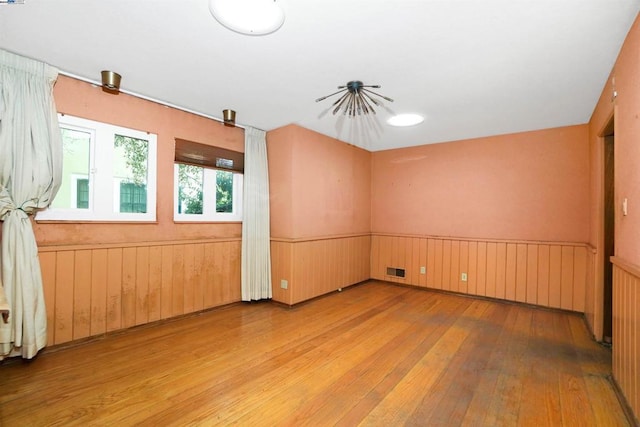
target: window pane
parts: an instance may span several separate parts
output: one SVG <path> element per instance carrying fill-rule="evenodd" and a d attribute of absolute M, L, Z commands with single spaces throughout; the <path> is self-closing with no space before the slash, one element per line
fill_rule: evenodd
<path fill-rule="evenodd" d="M 76 182 L 77 187 L 76 194 L 76 207 L 79 209 L 88 209 L 89 205 L 89 179 L 78 179 Z"/>
<path fill-rule="evenodd" d="M 63 144 L 63 165 L 61 186 L 52 204 L 54 208 L 72 209 L 76 208 L 81 209 L 89 209 L 89 185 L 91 133 L 73 129 L 61 128 Z M 83 202 L 79 205 L 80 195 L 81 190 L 83 193 Z M 86 182 L 86 186 L 79 184 L 81 180 Z"/>
<path fill-rule="evenodd" d="M 233 213 L 233 172 L 219 171 L 216 171 L 216 212 L 221 213 Z"/>
<path fill-rule="evenodd" d="M 141 139 L 116 134 L 114 137 L 114 177 L 116 182 L 120 182 L 120 212 L 147 213 L 147 194 L 146 189 L 148 165 L 148 141 Z"/>
<path fill-rule="evenodd" d="M 147 196 L 146 191 L 146 185 L 139 185 L 128 182 L 121 182 L 120 187 L 120 212 L 135 213 L 146 213 Z"/>
<path fill-rule="evenodd" d="M 204 172 L 204 168 L 192 165 L 178 164 L 178 183 L 179 187 L 178 192 L 178 213 L 187 214 L 203 214 L 203 194 Z"/>

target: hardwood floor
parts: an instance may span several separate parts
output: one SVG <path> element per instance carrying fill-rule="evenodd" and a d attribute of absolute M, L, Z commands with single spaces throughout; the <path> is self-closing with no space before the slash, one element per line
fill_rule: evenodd
<path fill-rule="evenodd" d="M 373 281 L 291 308 L 268 303 L 238 304 L 170 322 L 138 328 L 70 348 L 44 352 L 32 362 L 11 361 L 0 366 L 0 425 L 13 426 L 68 425 L 268 425 L 328 425 L 559 426 L 629 426 L 607 376 L 611 369 L 611 352 L 590 340 L 582 318 L 577 315 L 390 285 Z"/>

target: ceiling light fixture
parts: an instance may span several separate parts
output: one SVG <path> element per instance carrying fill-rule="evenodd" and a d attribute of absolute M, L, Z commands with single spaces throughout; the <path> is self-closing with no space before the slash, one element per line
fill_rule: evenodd
<path fill-rule="evenodd" d="M 101 73 L 102 84 L 103 88 L 109 91 L 114 92 L 119 91 L 121 79 L 121 75 L 113 71 L 103 70 Z"/>
<path fill-rule="evenodd" d="M 228 109 L 224 109 L 223 112 L 223 122 L 225 126 L 234 127 L 235 125 L 236 113 L 234 110 Z"/>
<path fill-rule="evenodd" d="M 406 113 L 404 114 L 400 114 L 390 117 L 387 121 L 388 125 L 399 127 L 404 127 L 413 126 L 423 122 L 424 121 L 424 117 L 418 114 L 414 113 Z"/>
<path fill-rule="evenodd" d="M 209 9 L 214 18 L 221 24 L 231 30 L 242 34 L 258 36 L 272 33 L 279 29 L 284 23 L 284 12 L 276 0 L 209 0 Z"/>
<path fill-rule="evenodd" d="M 366 88 L 380 88 L 380 85 L 365 85 L 360 81 L 351 81 L 343 86 L 338 86 L 339 91 L 315 100 L 318 102 L 340 93 L 345 92 L 340 98 L 333 103 L 334 108 L 333 112 L 334 116 L 337 112 L 342 111 L 342 114 L 353 118 L 357 115 L 376 114 L 372 104 L 379 106 L 381 105 L 380 101 L 374 98 L 374 96 L 378 97 L 393 103 L 393 99 L 372 91 Z"/>

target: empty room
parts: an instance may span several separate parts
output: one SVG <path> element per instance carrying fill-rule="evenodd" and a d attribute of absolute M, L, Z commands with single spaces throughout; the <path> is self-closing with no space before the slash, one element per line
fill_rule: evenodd
<path fill-rule="evenodd" d="M 119 0 L 0 0 L 0 315 L 0 425 L 198 425 L 635 426 L 640 413 L 640 0 L 539 1 L 239 0 L 131 1 Z"/>

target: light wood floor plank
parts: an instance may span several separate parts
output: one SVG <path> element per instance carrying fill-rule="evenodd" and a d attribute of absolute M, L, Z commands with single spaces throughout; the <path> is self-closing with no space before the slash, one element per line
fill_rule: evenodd
<path fill-rule="evenodd" d="M 270 303 L 237 304 L 192 316 L 132 329 L 67 348 L 47 350 L 31 362 L 5 361 L 0 367 L 0 425 L 63 426 L 86 425 L 150 426 L 215 425 L 285 426 L 360 425 L 574 426 L 628 425 L 608 378 L 611 370 L 611 353 L 591 340 L 580 315 L 398 286 L 373 281 L 290 308 Z"/>

